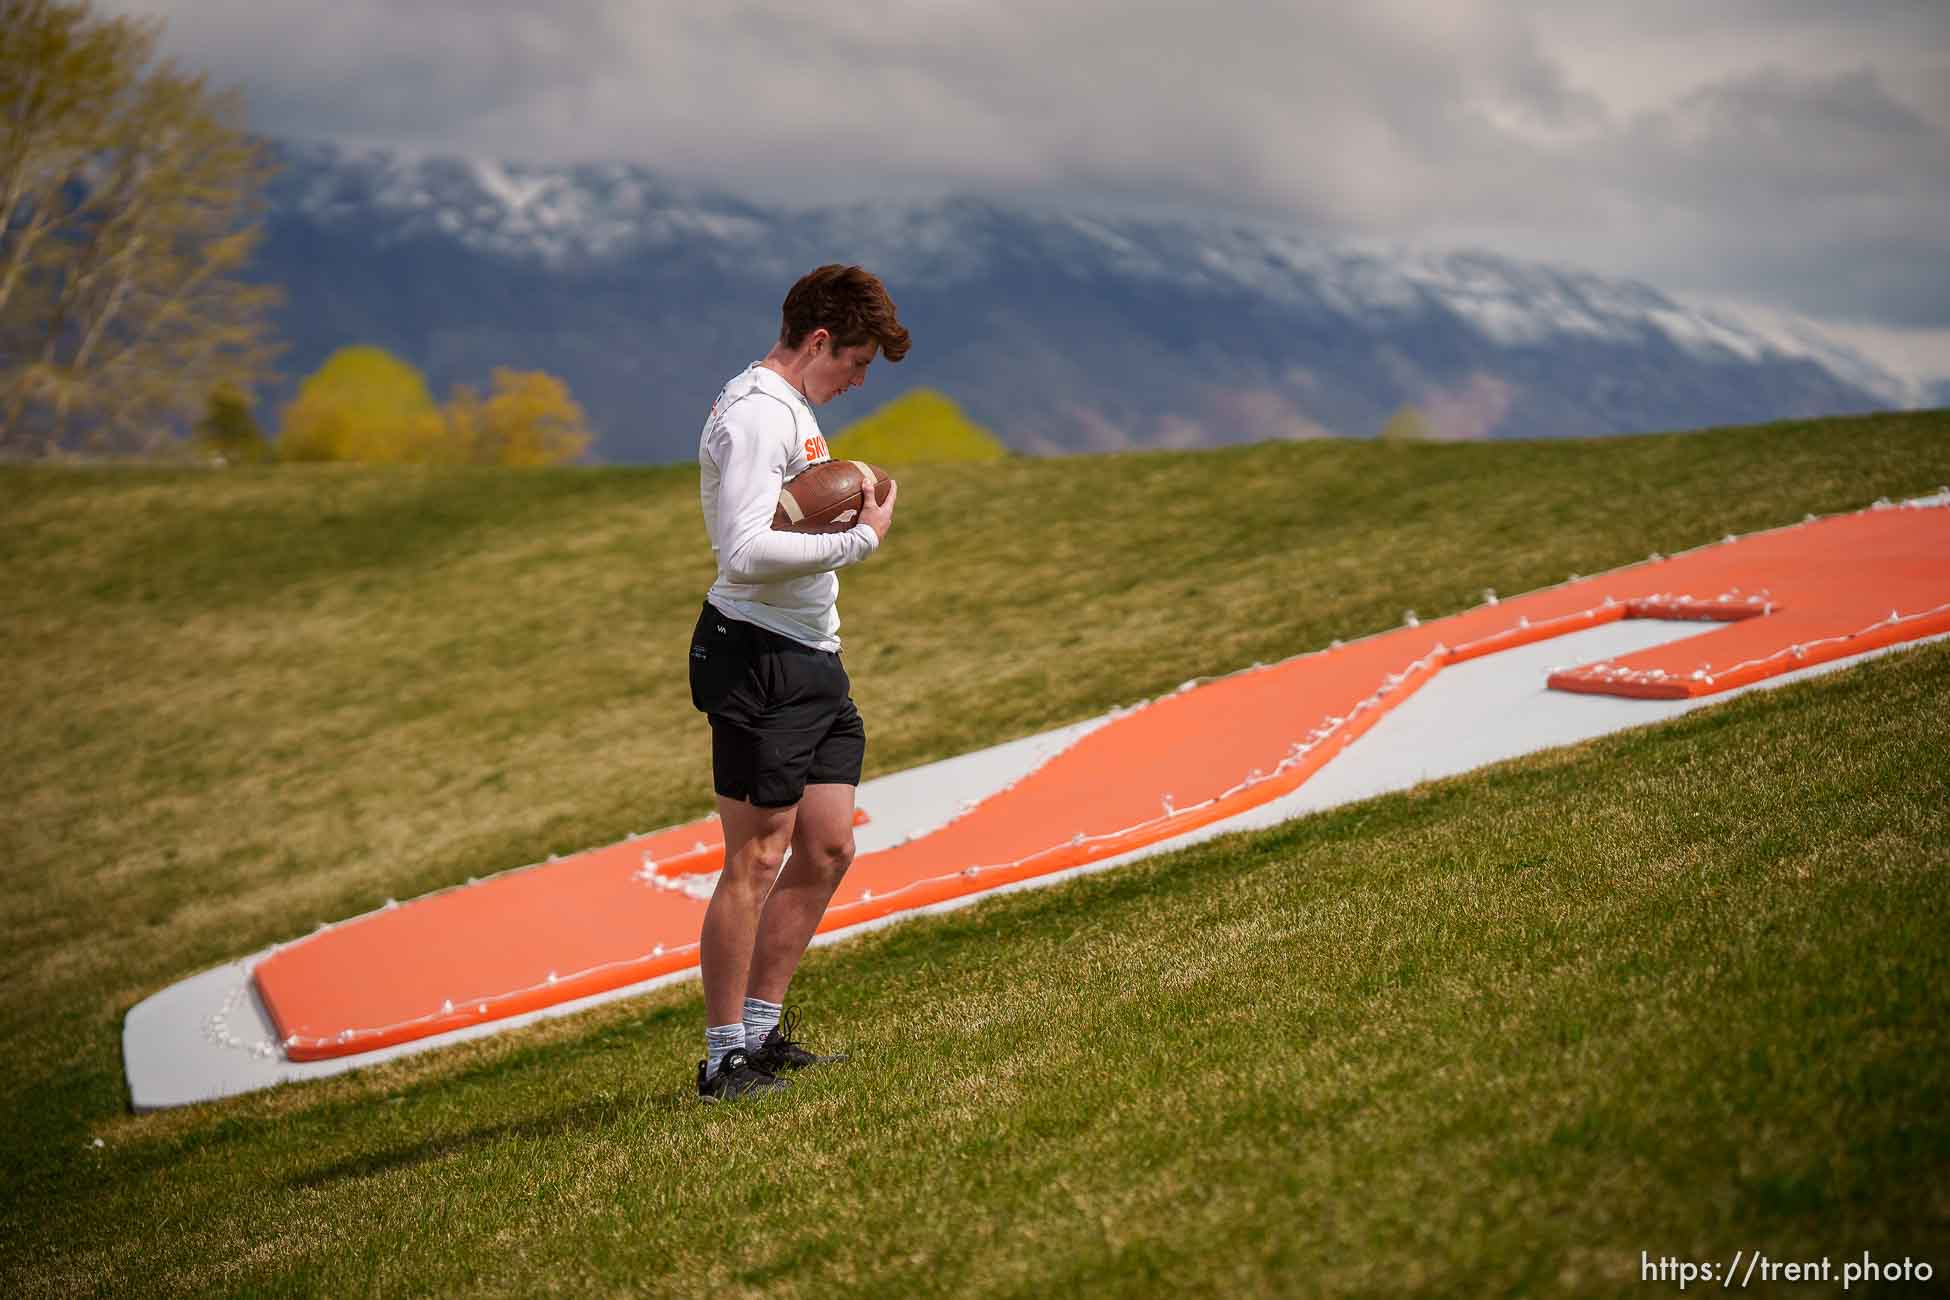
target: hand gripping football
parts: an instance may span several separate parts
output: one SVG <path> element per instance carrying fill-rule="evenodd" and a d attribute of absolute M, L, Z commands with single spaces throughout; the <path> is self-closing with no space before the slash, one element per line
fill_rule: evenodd
<path fill-rule="evenodd" d="M 771 526 L 776 530 L 805 533 L 841 533 L 856 525 L 865 500 L 863 492 L 873 490 L 875 504 L 885 501 L 893 483 L 885 471 L 866 462 L 836 459 L 814 464 L 788 482 L 781 491 Z"/>

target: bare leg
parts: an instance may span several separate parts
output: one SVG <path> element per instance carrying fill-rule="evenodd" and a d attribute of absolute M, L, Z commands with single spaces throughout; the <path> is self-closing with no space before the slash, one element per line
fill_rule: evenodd
<path fill-rule="evenodd" d="M 792 839 L 800 804 L 774 810 L 719 796 L 717 802 L 725 840 L 725 863 L 704 918 L 700 943 L 700 971 L 705 993 L 708 1026 L 740 1023 L 761 913 Z"/>
<path fill-rule="evenodd" d="M 791 841 L 791 855 L 765 902 L 752 954 L 747 993 L 765 1001 L 780 1003 L 805 950 L 854 854 L 853 822 L 855 786 L 817 783 L 806 788 Z"/>

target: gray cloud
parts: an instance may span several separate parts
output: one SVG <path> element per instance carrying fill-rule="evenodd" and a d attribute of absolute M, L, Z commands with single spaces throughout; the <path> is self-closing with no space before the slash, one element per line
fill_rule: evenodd
<path fill-rule="evenodd" d="M 772 201 L 823 202 L 968 190 L 1016 197 L 1235 212 L 1350 234 L 1463 242 L 1643 276 L 1676 291 L 1730 296 L 1883 325 L 1950 325 L 1950 128 L 1950 7 L 1937 0 L 1765 0 L 1515 3 L 1479 0 L 1207 5 L 1061 0 L 1020 8 L 983 0 L 698 6 L 598 0 L 542 6 L 495 1 L 123 0 L 128 9 L 165 15 L 173 52 L 247 92 L 266 132 L 534 160 L 630 158 Z"/>
<path fill-rule="evenodd" d="M 1646 199 L 1641 208 L 1668 205 L 1693 225 L 1691 239 L 1653 253 L 1658 261 L 1710 289 L 1731 293 L 1764 283 L 1783 300 L 1804 311 L 1919 326 L 1950 326 L 1950 134 L 1892 97 L 1874 70 L 1863 68 L 1831 78 L 1808 78 L 1772 68 L 1698 90 L 1668 110 L 1636 119 L 1614 145 L 1615 174 L 1634 177 Z"/>

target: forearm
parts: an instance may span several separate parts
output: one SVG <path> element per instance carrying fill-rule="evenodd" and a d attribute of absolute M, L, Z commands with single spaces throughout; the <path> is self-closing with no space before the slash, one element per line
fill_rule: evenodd
<path fill-rule="evenodd" d="M 721 558 L 724 571 L 734 582 L 765 583 L 839 569 L 862 561 L 878 547 L 878 534 L 864 523 L 840 534 L 802 534 L 767 528 L 752 530 L 739 537 Z"/>

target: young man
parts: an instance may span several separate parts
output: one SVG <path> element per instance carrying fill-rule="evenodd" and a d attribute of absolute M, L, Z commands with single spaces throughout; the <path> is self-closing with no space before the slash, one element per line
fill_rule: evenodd
<path fill-rule="evenodd" d="M 717 1102 L 786 1088 L 778 1073 L 845 1058 L 816 1056 L 799 1045 L 781 1007 L 791 977 L 853 854 L 854 799 L 866 738 L 839 655 L 836 570 L 864 560 L 877 549 L 892 524 L 896 487 L 884 503 L 864 503 L 858 523 L 845 533 L 812 535 L 771 530 L 781 485 L 811 465 L 831 458 L 812 409 L 862 383 L 877 351 L 898 363 L 910 342 L 880 281 L 859 267 L 830 265 L 799 279 L 784 300 L 781 333 L 771 352 L 726 384 L 713 406 L 700 441 L 701 503 L 718 570 L 690 643 L 690 678 L 694 706 L 709 716 L 717 806 L 725 839 L 725 863 L 703 923 L 700 959 L 707 1011 L 706 1056 L 697 1073 L 700 1098 Z"/>

